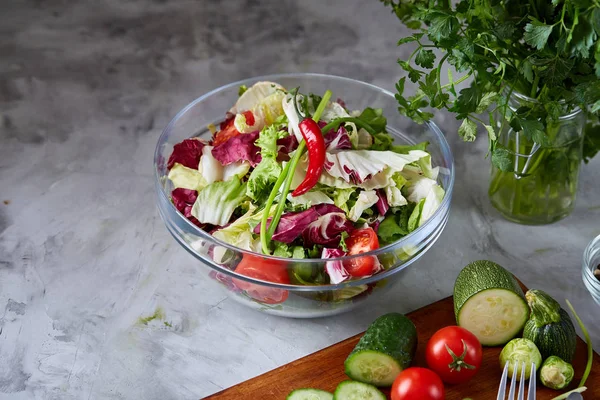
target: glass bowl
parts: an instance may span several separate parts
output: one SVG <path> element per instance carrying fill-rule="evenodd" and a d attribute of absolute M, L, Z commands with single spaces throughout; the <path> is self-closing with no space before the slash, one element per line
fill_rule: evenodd
<path fill-rule="evenodd" d="M 204 271 L 234 299 L 250 307 L 268 313 L 288 317 L 307 318 L 331 315 L 350 310 L 370 298 L 383 294 L 399 276 L 399 272 L 413 263 L 428 251 L 441 234 L 448 220 L 454 179 L 453 158 L 448 144 L 439 128 L 433 123 L 418 124 L 399 114 L 393 93 L 367 83 L 347 78 L 328 75 L 302 73 L 262 76 L 235 82 L 214 90 L 196 99 L 177 114 L 164 130 L 157 143 L 154 160 L 155 184 L 159 212 L 166 226 L 177 242 L 198 260 L 198 265 L 209 267 L 198 271 Z M 361 110 L 367 107 L 382 108 L 388 123 L 388 130 L 397 143 L 412 144 L 428 141 L 433 165 L 441 167 L 438 181 L 446 193 L 441 205 L 434 215 L 421 226 L 398 242 L 358 256 L 350 256 L 326 260 L 348 262 L 351 258 L 375 256 L 386 269 L 377 274 L 363 279 L 342 282 L 338 284 L 314 285 L 281 284 L 255 279 L 238 274 L 233 270 L 243 256 L 251 257 L 252 253 L 232 246 L 217 239 L 197 227 L 180 213 L 170 201 L 171 184 L 167 177 L 166 163 L 175 144 L 194 136 L 207 138 L 211 135 L 207 127 L 209 123 L 218 126 L 238 97 L 238 90 L 241 85 L 250 86 L 259 81 L 271 81 L 279 83 L 288 89 L 299 87 L 303 93 L 311 92 L 320 94 L 329 88 L 333 93 L 333 99 L 339 98 L 344 100 L 349 110 Z M 288 269 L 306 268 L 323 270 L 325 260 L 321 259 L 292 260 L 270 256 L 262 256 L 273 262 L 286 265 Z M 271 293 L 269 297 L 280 301 L 258 301 L 254 293 Z"/>
<path fill-rule="evenodd" d="M 582 275 L 584 283 L 593 298 L 598 305 L 600 305 L 600 280 L 594 276 L 594 272 L 600 265 L 600 234 L 589 243 L 584 252 L 583 259 L 583 264 Z"/>

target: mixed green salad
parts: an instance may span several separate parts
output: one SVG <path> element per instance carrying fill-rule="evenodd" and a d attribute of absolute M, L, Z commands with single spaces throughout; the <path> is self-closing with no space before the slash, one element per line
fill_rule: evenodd
<path fill-rule="evenodd" d="M 239 97 L 219 127 L 208 126 L 213 134 L 211 141 L 193 137 L 176 144 L 168 160 L 168 178 L 173 186 L 171 197 L 173 204 L 186 218 L 218 239 L 244 250 L 287 258 L 333 258 L 366 252 L 396 241 L 409 234 L 430 218 L 440 205 L 445 193 L 437 181 L 439 168 L 432 166 L 426 142 L 413 145 L 395 145 L 386 130 L 387 122 L 380 109 L 348 110 L 342 100 L 330 101 L 331 91 L 321 95 L 301 92 L 299 88 L 289 90 L 274 82 L 259 82 L 249 88 L 241 87 Z M 383 269 L 376 257 L 364 257 L 349 263 L 326 262 L 324 283 L 338 283 L 348 279 L 372 275 Z M 243 262 L 236 267 L 236 272 L 271 281 L 286 282 L 282 274 L 257 271 L 238 271 Z"/>

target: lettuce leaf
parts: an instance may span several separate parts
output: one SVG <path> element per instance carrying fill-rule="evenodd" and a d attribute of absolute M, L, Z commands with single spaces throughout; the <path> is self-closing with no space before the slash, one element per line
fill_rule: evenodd
<path fill-rule="evenodd" d="M 245 250 L 261 252 L 260 239 L 253 234 L 253 229 L 259 224 L 263 214 L 264 214 L 264 209 L 256 211 L 257 207 L 251 204 L 250 205 L 248 211 L 243 215 L 225 227 L 217 230 L 212 233 L 213 236 L 225 242 Z M 274 212 L 274 208 L 272 208 L 272 213 Z"/>
<path fill-rule="evenodd" d="M 371 207 L 376 204 L 380 200 L 375 190 L 366 190 L 360 192 L 357 200 L 350 210 L 348 217 L 352 221 L 356 222 L 361 216 L 365 210 Z"/>
<path fill-rule="evenodd" d="M 261 162 L 251 173 L 248 179 L 246 193 L 248 197 L 261 204 L 264 204 L 269 196 L 272 189 L 275 183 L 281 174 L 282 172 L 282 167 L 275 159 L 269 158 L 264 158 Z"/>
<path fill-rule="evenodd" d="M 425 198 L 423 204 L 419 221 L 419 226 L 426 222 L 435 212 L 439 208 L 444 197 L 445 193 L 444 189 L 440 185 L 432 186 L 430 191 Z"/>
<path fill-rule="evenodd" d="M 278 140 L 286 137 L 289 135 L 287 131 L 283 130 L 283 124 L 280 122 L 267 126 L 261 130 L 254 144 L 260 149 L 261 156 L 264 158 L 269 158 L 276 159 L 278 155 Z"/>
<path fill-rule="evenodd" d="M 346 183 L 360 184 L 387 168 L 394 172 L 403 170 L 406 165 L 414 162 L 424 157 L 429 157 L 428 153 L 422 151 L 416 150 L 411 151 L 407 154 L 401 154 L 390 151 L 351 150 L 349 151 L 341 151 L 335 154 L 327 153 L 326 156 L 325 168 L 330 176 L 337 178 L 342 178 Z"/>
<path fill-rule="evenodd" d="M 189 168 L 179 163 L 175 163 L 170 170 L 167 177 L 172 182 L 174 189 L 180 188 L 193 190 L 196 191 L 200 190 L 206 186 L 207 182 L 201 173 L 196 169 Z"/>
<path fill-rule="evenodd" d="M 234 211 L 245 199 L 246 183 L 242 183 L 237 177 L 225 182 L 215 182 L 207 186 L 198 192 L 198 196 L 192 208 L 192 215 L 201 222 L 218 226 L 222 226 L 228 223 Z"/>
<path fill-rule="evenodd" d="M 415 230 L 419 225 L 420 220 L 423 207 L 424 203 L 425 203 L 425 199 L 423 199 L 417 203 L 410 216 L 408 222 L 408 228 L 409 232 L 411 232 Z"/>
<path fill-rule="evenodd" d="M 295 197 L 290 194 L 288 194 L 287 198 L 290 203 L 294 205 L 301 205 L 306 207 L 310 207 L 314 205 L 321 204 L 334 204 L 334 201 L 326 194 L 322 192 L 314 190 L 312 190 L 304 194 Z"/>
<path fill-rule="evenodd" d="M 375 109 L 368 107 L 362 111 L 362 112 L 357 118 L 363 121 L 372 127 L 377 133 L 386 132 L 387 120 L 383 115 L 383 109 Z"/>
<path fill-rule="evenodd" d="M 410 233 L 409 227 L 408 225 L 409 219 L 415 207 L 414 204 L 409 204 L 396 210 L 396 212 L 388 215 L 379 225 L 377 233 L 382 245 L 390 244 L 399 240 Z"/>

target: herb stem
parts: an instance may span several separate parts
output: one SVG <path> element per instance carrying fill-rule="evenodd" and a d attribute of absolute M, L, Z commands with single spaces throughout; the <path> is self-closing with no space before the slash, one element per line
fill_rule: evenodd
<path fill-rule="evenodd" d="M 581 329 L 583 333 L 586 340 L 587 346 L 587 354 L 588 358 L 585 370 L 581 380 L 578 387 L 583 387 L 590 373 L 592 367 L 593 357 L 593 348 L 590 336 L 582 321 L 574 309 L 571 303 L 567 299 L 566 301 L 567 305 L 575 318 Z"/>
<path fill-rule="evenodd" d="M 449 55 L 449 53 L 447 53 L 440 61 L 437 68 L 437 82 L 438 92 L 442 93 L 441 78 L 441 69 L 444 63 L 448 57 Z"/>
<path fill-rule="evenodd" d="M 270 210 L 277 195 L 281 186 L 284 182 L 290 167 L 290 162 L 288 162 L 284 168 L 282 172 L 278 178 L 274 186 L 266 203 L 264 213 L 261 219 L 260 230 L 260 237 L 262 252 L 265 254 L 270 254 L 269 244 L 272 234 L 267 236 L 267 230 L 266 226 L 270 212 Z"/>
<path fill-rule="evenodd" d="M 539 73 L 538 75 L 536 71 L 534 81 L 531 89 L 530 96 L 531 98 L 535 98 L 537 93 L 537 91 L 540 79 Z"/>
<path fill-rule="evenodd" d="M 306 146 L 305 140 L 302 140 L 298 146 L 293 157 L 284 169 L 273 188 L 268 199 L 263 217 L 261 220 L 261 228 L 260 232 L 261 240 L 261 247 L 264 254 L 270 254 L 269 244 L 272 237 L 282 216 L 286 201 L 292 182 L 295 170 L 298 163 Z M 318 122 L 332 95 L 331 91 L 327 90 L 324 94 L 320 102 L 313 115 L 312 119 L 316 122 Z M 283 184 L 284 185 L 281 193 L 279 202 L 268 229 L 266 227 L 269 212 L 274 200 Z"/>

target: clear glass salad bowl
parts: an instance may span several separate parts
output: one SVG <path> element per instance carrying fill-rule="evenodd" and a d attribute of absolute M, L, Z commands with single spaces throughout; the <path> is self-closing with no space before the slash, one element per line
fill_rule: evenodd
<path fill-rule="evenodd" d="M 233 299 L 257 310 L 286 317 L 307 318 L 332 315 L 350 310 L 366 300 L 385 293 L 400 276 L 399 272 L 413 263 L 429 250 L 442 233 L 448 219 L 454 181 L 453 158 L 448 143 L 439 128 L 433 123 L 418 124 L 398 113 L 396 100 L 393 93 L 367 83 L 347 78 L 328 75 L 299 73 L 257 77 L 232 83 L 214 90 L 196 99 L 177 114 L 161 134 L 156 147 L 154 161 L 155 185 L 159 212 L 169 231 L 180 245 L 198 260 L 198 264 L 209 268 L 197 269 L 223 287 Z M 278 83 L 289 89 L 299 87 L 303 92 L 322 93 L 328 89 L 333 92 L 333 99 L 342 98 L 349 110 L 361 110 L 367 107 L 381 108 L 388 121 L 387 130 L 398 144 L 415 144 L 425 141 L 430 142 L 427 150 L 431 155 L 433 166 L 441 167 L 437 181 L 445 189 L 445 196 L 440 206 L 429 220 L 401 240 L 368 253 L 331 259 L 326 261 L 348 263 L 354 258 L 367 257 L 377 257 L 384 270 L 370 277 L 335 284 L 321 285 L 279 284 L 239 275 L 233 270 L 243 256 L 252 257 L 253 253 L 234 247 L 215 238 L 192 223 L 177 210 L 170 200 L 171 183 L 167 177 L 167 161 L 174 145 L 187 138 L 194 137 L 209 138 L 211 134 L 208 128 L 210 124 L 218 126 L 238 97 L 238 90 L 241 85 L 250 86 L 259 81 L 270 81 Z M 290 259 L 260 255 L 270 262 L 284 264 L 288 270 L 303 268 L 324 268 L 325 259 Z M 281 300 L 276 303 L 256 300 L 251 294 L 255 291 L 272 293 Z"/>

